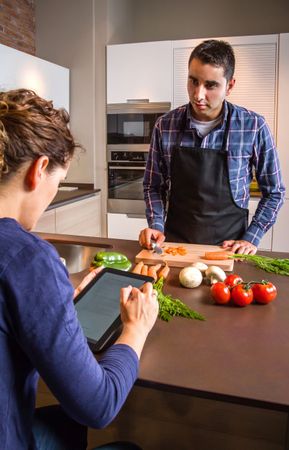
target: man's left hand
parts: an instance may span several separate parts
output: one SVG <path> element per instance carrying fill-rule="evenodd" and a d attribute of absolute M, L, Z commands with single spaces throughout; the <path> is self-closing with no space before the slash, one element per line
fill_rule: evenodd
<path fill-rule="evenodd" d="M 254 255 L 257 251 L 257 247 L 248 241 L 244 240 L 228 240 L 223 242 L 222 246 L 225 250 L 229 250 L 234 253 L 248 255 L 246 254 Z"/>

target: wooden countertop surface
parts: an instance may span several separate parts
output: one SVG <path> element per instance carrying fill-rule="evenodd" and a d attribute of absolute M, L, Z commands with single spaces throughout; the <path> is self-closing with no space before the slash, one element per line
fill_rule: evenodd
<path fill-rule="evenodd" d="M 179 268 L 172 269 L 165 286 L 165 292 L 179 298 L 207 318 L 205 322 L 180 318 L 174 318 L 168 323 L 158 320 L 147 340 L 141 359 L 138 384 L 144 386 L 197 396 L 285 411 L 289 410 L 289 298 L 288 291 L 289 281 L 288 277 L 270 274 L 255 268 L 252 264 L 235 261 L 234 272 L 242 276 L 245 281 L 266 279 L 273 282 L 278 290 L 278 298 L 269 305 L 250 305 L 244 308 L 229 306 L 217 306 L 213 304 L 208 286 L 203 285 L 194 289 L 181 288 L 178 279 Z M 70 242 L 94 245 L 111 245 L 113 249 L 125 253 L 132 261 L 140 249 L 138 242 L 132 241 L 100 238 L 76 237 L 39 233 L 43 237 L 48 239 L 55 236 L 63 242 Z M 289 258 L 288 254 L 260 252 L 262 254 Z"/>

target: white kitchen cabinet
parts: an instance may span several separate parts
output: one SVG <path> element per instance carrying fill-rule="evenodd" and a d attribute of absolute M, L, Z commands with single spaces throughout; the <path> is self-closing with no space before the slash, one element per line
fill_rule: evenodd
<path fill-rule="evenodd" d="M 101 236 L 101 196 L 98 192 L 96 195 L 61 206 L 52 209 L 45 212 L 40 219 L 37 224 L 34 231 L 74 235 L 85 236 L 92 236 L 94 237 Z"/>
<path fill-rule="evenodd" d="M 64 107 L 69 112 L 69 69 L 47 61 L 26 53 L 4 45 L 0 44 L 0 58 L 1 62 L 0 81 L 0 89 L 5 90 L 21 88 L 32 89 L 40 96 L 46 99 L 51 100 L 56 108 Z"/>
<path fill-rule="evenodd" d="M 289 236 L 288 229 L 289 219 L 288 221 L 289 215 L 289 199 L 286 199 L 283 206 L 279 212 L 276 223 L 275 223 L 273 228 L 272 249 L 273 251 L 284 252 L 289 252 Z"/>
<path fill-rule="evenodd" d="M 279 47 L 279 67 L 278 90 L 278 105 L 277 114 L 278 118 L 277 137 L 277 142 L 278 152 L 280 160 L 283 180 L 284 184 L 287 189 L 286 194 L 286 198 L 289 199 L 289 173 L 288 169 L 289 163 L 289 151 L 288 153 L 289 145 L 288 120 L 289 116 L 289 90 L 288 86 L 289 74 L 289 32 L 284 34 L 280 34 Z M 288 243 L 287 247 L 289 247 L 289 239 L 287 233 L 286 239 Z"/>
<path fill-rule="evenodd" d="M 273 228 L 271 228 L 262 238 L 258 247 L 259 250 L 271 250 L 272 246 L 272 240 Z M 255 198 L 257 199 L 251 199 L 249 202 L 249 207 L 248 205 L 249 213 L 249 218 L 248 220 L 250 225 L 250 223 L 257 207 L 258 206 L 259 198 Z"/>
<path fill-rule="evenodd" d="M 101 232 L 100 223 L 100 216 L 101 212 L 100 203 L 100 195 L 98 194 L 91 197 L 65 205 L 59 208 L 56 208 L 56 232 L 62 234 L 69 234 L 91 236 L 100 236 Z"/>
<path fill-rule="evenodd" d="M 138 240 L 139 234 L 141 230 L 147 227 L 147 220 L 143 217 L 139 217 L 131 215 L 114 213 L 107 213 L 108 238 L 113 238 L 133 240 Z"/>
<path fill-rule="evenodd" d="M 50 233 L 54 233 L 56 232 L 55 223 L 55 209 L 50 209 L 52 210 L 45 211 L 42 215 L 38 221 L 36 226 L 34 230 L 35 231 Z"/>
<path fill-rule="evenodd" d="M 153 102 L 171 102 L 172 86 L 172 72 L 171 41 L 161 41 L 157 42 L 150 42 L 126 44 L 112 45 L 107 46 L 107 103 L 124 103 L 129 99 L 148 99 Z"/>

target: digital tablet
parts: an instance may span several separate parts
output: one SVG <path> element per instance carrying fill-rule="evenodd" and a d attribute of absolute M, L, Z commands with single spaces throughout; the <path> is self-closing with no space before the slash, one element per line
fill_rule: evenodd
<path fill-rule="evenodd" d="M 83 290 L 75 299 L 75 306 L 79 320 L 90 347 L 94 353 L 100 352 L 112 343 L 120 333 L 121 329 L 120 308 L 120 289 L 129 285 L 139 288 L 147 281 L 153 282 L 153 278 L 146 276 L 127 272 L 110 268 L 104 268 Z"/>

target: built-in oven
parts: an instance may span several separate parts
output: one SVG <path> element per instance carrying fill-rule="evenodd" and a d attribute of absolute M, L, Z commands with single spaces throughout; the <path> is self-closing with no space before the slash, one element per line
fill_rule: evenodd
<path fill-rule="evenodd" d="M 170 110 L 170 102 L 155 103 L 143 100 L 133 100 L 123 104 L 112 104 L 107 106 L 107 150 L 108 172 L 108 213 L 120 213 L 140 215 L 144 217 L 145 213 L 145 204 L 143 198 L 143 179 L 152 132 L 156 121 L 159 117 Z"/>
<path fill-rule="evenodd" d="M 109 151 L 108 170 L 108 212 L 132 214 L 144 216 L 145 212 L 145 206 L 143 198 L 143 180 L 148 152 L 146 151 L 135 151 L 117 150 L 115 151 Z"/>
<path fill-rule="evenodd" d="M 153 128 L 157 118 L 170 110 L 170 102 L 150 102 L 147 100 L 128 100 L 127 103 L 119 104 L 111 104 L 107 105 L 107 146 L 108 150 L 116 150 L 115 146 L 123 147 L 126 146 L 128 151 L 130 146 L 133 146 L 135 150 L 147 150 L 151 137 Z"/>

